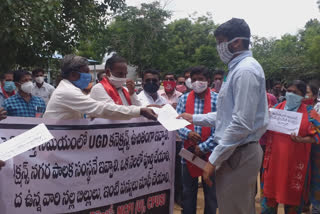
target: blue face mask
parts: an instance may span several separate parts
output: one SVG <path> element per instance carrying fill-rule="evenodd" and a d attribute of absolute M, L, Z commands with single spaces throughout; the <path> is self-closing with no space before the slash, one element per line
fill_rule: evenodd
<path fill-rule="evenodd" d="M 10 93 L 11 92 L 15 90 L 16 88 L 16 87 L 13 81 L 5 81 L 4 86 L 3 87 L 5 91 Z"/>
<path fill-rule="evenodd" d="M 79 79 L 75 81 L 71 81 L 74 85 L 82 90 L 88 87 L 88 86 L 91 81 L 92 77 L 90 73 L 80 73 L 79 71 L 80 77 Z"/>
<path fill-rule="evenodd" d="M 300 106 L 303 99 L 303 97 L 299 95 L 295 94 L 291 92 L 286 92 L 286 105 L 284 109 L 288 111 L 294 111 L 296 112 Z"/>

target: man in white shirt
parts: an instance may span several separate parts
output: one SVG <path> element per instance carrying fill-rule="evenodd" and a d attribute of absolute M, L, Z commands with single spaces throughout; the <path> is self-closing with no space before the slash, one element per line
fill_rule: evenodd
<path fill-rule="evenodd" d="M 81 119 L 85 115 L 92 117 L 98 117 L 117 120 L 126 120 L 137 117 L 141 115 L 147 118 L 155 120 L 156 119 L 156 115 L 151 109 L 134 106 L 123 106 L 95 100 L 88 95 L 83 94 L 82 90 L 87 88 L 92 78 L 91 74 L 89 73 L 88 60 L 80 56 L 68 55 L 61 60 L 61 72 L 63 80 L 59 84 L 57 88 L 53 93 L 43 118 L 62 119 Z"/>
<path fill-rule="evenodd" d="M 159 95 L 158 91 L 160 87 L 160 72 L 156 70 L 148 70 L 143 73 L 143 79 L 142 83 L 143 89 L 138 95 L 138 97 L 143 106 L 159 106 L 157 107 L 164 105 L 168 103 L 166 99 L 163 97 Z"/>
<path fill-rule="evenodd" d="M 32 95 L 35 96 L 41 97 L 45 102 L 47 105 L 52 94 L 55 89 L 52 85 L 49 84 L 44 81 L 44 70 L 40 68 L 39 68 L 32 71 L 32 75 L 35 82 L 32 91 Z"/>
<path fill-rule="evenodd" d="M 168 103 L 172 105 L 175 109 L 177 106 L 177 105 L 179 98 L 182 94 L 182 93 L 176 90 L 176 78 L 174 74 L 170 73 L 169 73 L 165 75 L 163 83 L 164 88 L 165 89 L 160 91 L 160 95 L 166 99 Z"/>
<path fill-rule="evenodd" d="M 98 101 L 103 101 L 109 103 L 120 105 L 130 106 L 131 105 L 140 106 L 142 105 L 137 96 L 135 92 L 135 84 L 133 80 L 125 79 L 128 73 L 127 68 L 127 61 L 122 57 L 114 55 L 106 61 L 105 67 L 106 77 L 103 77 L 92 89 L 90 94 L 91 98 L 92 98 Z M 126 83 L 127 89 L 122 86 Z"/>

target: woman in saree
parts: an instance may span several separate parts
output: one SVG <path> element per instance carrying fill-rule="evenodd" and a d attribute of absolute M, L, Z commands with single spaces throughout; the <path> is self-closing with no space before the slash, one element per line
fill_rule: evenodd
<path fill-rule="evenodd" d="M 310 157 L 311 145 L 320 141 L 313 123 L 309 120 L 312 107 L 310 108 L 302 102 L 306 94 L 307 87 L 303 81 L 296 80 L 289 84 L 286 94 L 286 101 L 282 102 L 275 106 L 276 109 L 291 111 L 301 113 L 302 117 L 301 124 L 298 135 L 293 134 L 289 135 L 272 131 L 267 131 L 267 141 L 266 150 L 263 163 L 263 170 L 261 186 L 262 190 L 262 201 L 261 199 L 262 214 L 270 214 L 277 213 L 277 208 L 279 203 L 284 204 L 285 212 L 287 214 L 297 214 L 301 213 L 305 201 L 308 197 L 308 188 L 310 181 Z"/>

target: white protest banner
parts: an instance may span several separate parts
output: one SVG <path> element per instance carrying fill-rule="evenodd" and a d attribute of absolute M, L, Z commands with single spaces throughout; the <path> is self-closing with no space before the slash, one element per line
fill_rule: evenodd
<path fill-rule="evenodd" d="M 290 135 L 294 132 L 297 136 L 298 135 L 301 123 L 302 117 L 302 113 L 295 112 L 277 109 L 273 108 L 269 109 L 269 123 L 267 129 L 269 130 L 278 132 Z"/>
<path fill-rule="evenodd" d="M 0 123 L 0 136 L 4 142 L 34 127 L 40 123 L 44 123 L 55 138 L 7 161 L 5 166 L 0 172 L 0 204 L 1 214 L 8 214 L 23 213 L 27 214 L 42 213 L 57 213 L 120 214 L 137 214 L 150 213 L 154 214 L 173 213 L 174 156 L 175 152 L 175 133 L 166 131 L 158 122 L 153 122 L 142 118 L 128 121 L 113 121 L 104 119 L 69 121 L 58 121 L 30 118 L 8 118 Z"/>

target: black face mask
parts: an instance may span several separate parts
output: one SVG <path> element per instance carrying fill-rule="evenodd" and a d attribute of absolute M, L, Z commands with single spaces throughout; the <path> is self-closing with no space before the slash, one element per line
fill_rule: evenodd
<path fill-rule="evenodd" d="M 145 83 L 143 87 L 146 92 L 150 94 L 153 94 L 157 92 L 160 86 L 157 84 L 152 82 L 149 82 Z"/>

